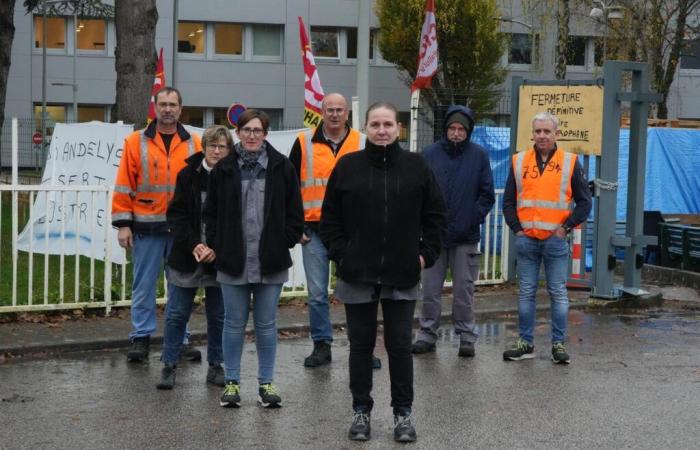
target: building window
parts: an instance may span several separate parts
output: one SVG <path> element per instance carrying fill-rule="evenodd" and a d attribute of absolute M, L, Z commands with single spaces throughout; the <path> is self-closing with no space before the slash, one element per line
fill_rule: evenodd
<path fill-rule="evenodd" d="M 105 51 L 106 27 L 106 22 L 102 19 L 78 19 L 78 24 L 76 28 L 77 42 L 77 48 L 81 50 Z"/>
<path fill-rule="evenodd" d="M 198 22 L 185 22 L 183 21 L 178 23 L 178 53 L 204 54 L 205 48 L 205 32 L 204 23 Z"/>
<path fill-rule="evenodd" d="M 533 63 L 533 38 L 531 34 L 513 33 L 511 37 L 508 59 L 508 64 L 524 64 L 528 65 Z"/>
<path fill-rule="evenodd" d="M 567 65 L 576 66 L 586 66 L 586 50 L 588 38 L 584 36 L 569 36 L 567 41 L 566 54 L 566 61 Z"/>
<path fill-rule="evenodd" d="M 200 107 L 193 107 L 183 106 L 181 114 L 179 119 L 181 123 L 197 127 L 204 127 L 204 108 Z"/>
<path fill-rule="evenodd" d="M 278 59 L 282 57 L 282 30 L 280 26 L 274 25 L 252 25 L 253 43 L 253 56 L 270 57 Z"/>
<path fill-rule="evenodd" d="M 347 40 L 346 51 L 346 58 L 351 59 L 357 59 L 357 28 L 348 28 L 346 31 Z M 369 59 L 372 60 L 374 59 L 374 48 L 376 40 L 376 30 L 370 30 L 369 55 Z"/>
<path fill-rule="evenodd" d="M 54 104 L 46 106 L 46 122 L 45 120 L 46 133 L 48 136 L 52 135 L 56 123 L 66 123 L 66 109 L 65 105 L 58 105 Z M 42 124 L 41 120 L 42 114 L 42 105 L 34 103 L 34 127 L 37 132 L 42 132 Z"/>
<path fill-rule="evenodd" d="M 228 128 L 233 128 L 228 120 L 227 114 L 228 108 L 212 108 L 213 112 L 213 125 L 222 125 Z"/>
<path fill-rule="evenodd" d="M 311 33 L 312 49 L 313 53 L 316 58 L 339 58 L 339 34 L 337 28 L 327 27 L 311 27 Z"/>
<path fill-rule="evenodd" d="M 47 49 L 65 49 L 66 35 L 66 22 L 65 18 L 57 17 L 47 17 L 47 31 L 46 35 L 47 41 Z M 44 23 L 43 16 L 34 16 L 34 26 L 35 48 L 43 48 L 44 31 L 43 28 Z"/>
<path fill-rule="evenodd" d="M 683 48 L 681 54 L 680 65 L 681 69 L 700 69 L 700 39 L 696 39 L 692 40 L 685 40 Z"/>
<path fill-rule="evenodd" d="M 239 24 L 223 23 L 216 23 L 214 26 L 215 53 L 221 55 L 243 55 L 243 26 Z"/>
<path fill-rule="evenodd" d="M 105 121 L 105 108 L 102 106 L 78 106 L 78 122 Z"/>

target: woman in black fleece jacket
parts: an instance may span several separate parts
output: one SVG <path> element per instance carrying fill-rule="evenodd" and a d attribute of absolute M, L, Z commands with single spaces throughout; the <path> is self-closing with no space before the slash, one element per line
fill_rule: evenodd
<path fill-rule="evenodd" d="M 412 441 L 417 438 L 410 419 L 413 396 L 413 364 L 411 350 L 412 319 L 418 294 L 421 269 L 432 265 L 439 256 L 445 224 L 445 208 L 439 188 L 430 169 L 420 155 L 404 151 L 398 143 L 399 126 L 396 108 L 391 104 L 380 102 L 369 107 L 366 116 L 367 147 L 363 150 L 344 156 L 338 163 L 329 180 L 321 214 L 320 234 L 330 257 L 336 263 L 338 279 L 335 294 L 345 304 L 350 344 L 350 388 L 353 398 L 354 415 L 349 437 L 354 440 L 369 440 L 370 428 L 369 416 L 374 404 L 370 394 L 372 383 L 372 356 L 376 338 L 378 303 L 382 304 L 385 343 L 389 359 L 392 400 L 395 421 L 394 438 L 398 441 Z"/>

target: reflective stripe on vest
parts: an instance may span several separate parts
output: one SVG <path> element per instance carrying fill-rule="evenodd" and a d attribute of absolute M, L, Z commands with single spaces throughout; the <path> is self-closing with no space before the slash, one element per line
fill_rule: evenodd
<path fill-rule="evenodd" d="M 140 222 L 146 222 L 150 223 L 155 222 L 164 222 L 167 220 L 167 216 L 165 214 L 157 215 L 150 215 L 152 214 L 146 215 L 134 214 L 134 217 L 135 221 Z"/>
<path fill-rule="evenodd" d="M 140 153 L 142 169 L 142 175 L 140 184 L 137 187 L 137 192 L 162 192 L 169 193 L 174 191 L 174 185 L 169 184 L 169 180 L 165 179 L 167 184 L 152 184 L 150 180 L 149 169 L 148 144 L 148 137 L 144 134 L 145 129 L 141 131 L 140 140 Z M 191 136 L 187 141 L 188 145 L 188 157 L 193 156 L 195 149 L 194 144 L 194 140 Z"/>
<path fill-rule="evenodd" d="M 315 208 L 321 208 L 323 203 L 323 200 L 313 200 L 309 201 L 304 201 L 303 204 L 304 209 Z"/>

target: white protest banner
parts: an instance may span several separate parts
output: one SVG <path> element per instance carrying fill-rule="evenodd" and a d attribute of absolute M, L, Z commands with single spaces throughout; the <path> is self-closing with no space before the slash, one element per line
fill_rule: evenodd
<path fill-rule="evenodd" d="M 18 238 L 18 249 L 24 251 L 31 251 L 36 253 L 72 255 L 76 253 L 101 260 L 105 259 L 105 245 L 106 227 L 112 227 L 106 220 L 108 199 L 106 193 L 48 191 L 38 193 L 31 210 L 29 222 Z M 91 122 L 76 124 L 56 124 L 42 179 L 43 186 L 97 186 L 113 186 L 120 160 L 125 137 L 134 130 L 131 125 Z M 125 252 L 119 247 L 115 230 L 111 240 L 111 261 L 117 263 L 125 263 Z"/>

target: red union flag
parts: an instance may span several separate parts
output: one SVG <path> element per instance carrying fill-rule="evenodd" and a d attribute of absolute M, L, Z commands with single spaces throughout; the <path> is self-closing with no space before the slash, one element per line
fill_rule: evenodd
<path fill-rule="evenodd" d="M 412 92 L 418 89 L 430 87 L 432 78 L 437 71 L 438 63 L 438 46 L 436 28 L 435 9 L 434 0 L 427 0 L 425 11 L 425 18 L 422 29 L 420 42 L 418 66 L 416 77 L 411 87 Z"/>
<path fill-rule="evenodd" d="M 304 72 L 304 88 L 305 92 L 304 109 L 304 116 L 303 120 L 304 126 L 311 128 L 318 126 L 321 119 L 321 106 L 324 94 L 318 74 L 313 55 L 309 39 L 301 16 L 298 16 L 299 23 L 301 50 Z"/>
<path fill-rule="evenodd" d="M 157 61 L 156 70 L 154 81 L 152 89 L 152 94 L 150 99 L 148 115 L 148 121 L 149 123 L 156 118 L 155 105 L 155 101 L 154 96 L 161 88 L 165 86 L 164 59 L 163 61 L 163 48 L 161 48 L 159 53 L 159 57 Z"/>

